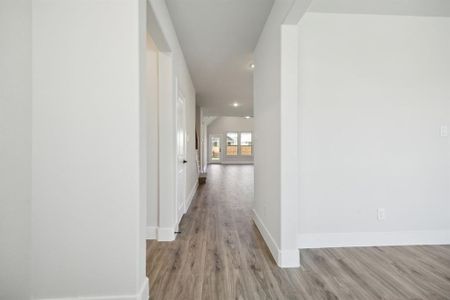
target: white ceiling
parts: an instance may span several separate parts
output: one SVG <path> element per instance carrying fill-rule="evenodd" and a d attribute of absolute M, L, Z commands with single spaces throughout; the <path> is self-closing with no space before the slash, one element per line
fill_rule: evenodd
<path fill-rule="evenodd" d="M 197 104 L 206 108 L 206 115 L 244 116 L 253 114 L 253 78 L 250 66 L 252 59 L 252 54 L 260 34 L 273 4 L 273 0 L 166 0 L 174 26 L 188 65 L 197 94 Z M 237 102 L 241 105 L 237 107 L 231 106 L 233 102 Z"/>
<path fill-rule="evenodd" d="M 337 13 L 373 14 L 388 15 L 424 16 L 433 16 L 446 17 L 450 16 L 450 0 L 313 0 L 311 6 L 309 7 L 309 11 L 314 12 Z"/>

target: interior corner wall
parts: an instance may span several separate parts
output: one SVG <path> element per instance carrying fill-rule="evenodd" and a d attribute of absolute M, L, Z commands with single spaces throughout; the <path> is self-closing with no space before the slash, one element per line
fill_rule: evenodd
<path fill-rule="evenodd" d="M 221 135 L 222 137 L 222 163 L 227 164 L 234 164 L 245 163 L 252 164 L 254 160 L 253 155 L 249 156 L 244 156 L 240 155 L 234 156 L 227 156 L 225 146 L 226 148 L 226 134 L 229 132 L 251 132 L 253 135 L 254 129 L 254 124 L 253 118 L 248 119 L 241 117 L 218 117 L 208 125 L 207 131 L 209 136 L 215 134 Z M 210 151 L 208 151 L 208 161 L 210 161 L 211 157 Z M 255 149 L 253 149 L 252 154 L 254 153 Z M 209 144 L 209 137 L 208 142 Z"/>
<path fill-rule="evenodd" d="M 149 280 L 146 273 L 147 267 L 147 243 L 146 239 L 147 231 L 148 196 L 150 192 L 148 162 L 150 145 L 148 128 L 149 116 L 147 113 L 148 97 L 146 93 L 147 85 L 146 60 L 148 46 L 147 33 L 147 12 L 148 5 L 147 0 L 137 0 L 138 36 L 138 81 L 139 121 L 139 133 L 138 137 L 139 147 L 139 155 L 138 159 L 139 169 L 139 200 L 137 204 L 137 250 L 135 256 L 135 263 L 137 267 L 136 274 L 136 288 L 134 297 L 138 300 L 147 300 L 149 297 Z"/>
<path fill-rule="evenodd" d="M 200 159 L 201 157 L 200 163 L 202 173 L 207 171 L 207 165 L 208 147 L 207 128 L 207 124 L 205 120 L 205 109 L 204 107 L 200 107 L 200 154 L 201 152 Z"/>
<path fill-rule="evenodd" d="M 5 0 L 0 2 L 0 238 L 0 299 L 20 300 L 29 298 L 30 238 L 31 167 L 31 0 Z"/>
<path fill-rule="evenodd" d="M 104 299 L 143 299 L 146 295 L 145 261 L 144 214 L 141 171 L 143 166 L 141 143 L 141 95 L 142 23 L 142 0 L 122 1 L 34 0 L 32 8 L 32 98 L 32 206 L 31 210 L 32 250 L 32 299 L 98 297 Z"/>
<path fill-rule="evenodd" d="M 172 90 L 171 96 L 159 100 L 159 104 L 163 103 L 165 107 L 159 107 L 160 116 L 159 114 L 160 166 L 160 171 L 163 170 L 167 176 L 159 176 L 160 184 L 159 227 L 170 228 L 174 229 L 176 227 L 175 212 L 175 205 L 172 209 L 168 206 L 169 211 L 165 208 L 168 201 L 175 203 L 175 189 L 176 185 L 175 180 L 175 161 L 176 157 L 175 138 L 175 107 L 177 91 L 177 87 L 181 90 L 185 99 L 186 115 L 186 140 L 187 144 L 186 191 L 186 198 L 188 203 L 195 190 L 198 180 L 198 172 L 196 159 L 195 138 L 195 122 L 196 104 L 195 91 L 172 21 L 165 2 L 157 0 L 150 0 L 154 15 L 165 39 L 170 49 L 170 53 L 164 53 L 164 57 L 171 60 L 171 71 L 168 75 L 171 79 L 170 85 Z M 161 113 L 162 108 L 165 110 Z"/>
<path fill-rule="evenodd" d="M 186 134 L 187 152 L 187 156 L 186 183 L 186 203 L 190 204 L 195 193 L 196 189 L 198 185 L 198 181 L 199 171 L 197 165 L 197 151 L 195 147 L 196 139 L 195 131 L 196 113 L 196 108 L 195 91 L 189 77 L 188 76 L 189 80 L 185 84 L 186 92 L 185 96 L 186 100 Z M 186 211 L 187 211 L 188 207 L 185 207 Z"/>
<path fill-rule="evenodd" d="M 199 157 L 199 161 L 201 161 L 201 150 L 200 152 L 201 147 L 200 143 L 201 131 L 201 110 L 200 106 L 196 105 L 195 110 L 195 128 L 196 138 L 198 138 L 198 149 L 196 149 L 198 152 Z"/>
<path fill-rule="evenodd" d="M 450 126 L 450 18 L 370 15 L 306 13 L 299 26 L 299 86 L 300 116 L 299 137 L 301 146 L 300 155 L 300 183 L 298 242 L 300 248 L 315 247 L 450 243 L 450 139 L 440 135 L 441 126 Z M 378 208 L 385 209 L 386 219 L 378 220 Z"/>
<path fill-rule="evenodd" d="M 197 105 L 196 108 L 196 128 L 198 136 L 198 147 L 197 152 L 198 150 L 199 167 L 199 171 L 202 172 L 205 170 L 204 165 L 205 148 L 204 145 L 205 137 L 204 139 L 205 133 L 204 135 L 205 128 L 203 120 L 203 108 Z"/>
<path fill-rule="evenodd" d="M 148 185 L 147 198 L 147 227 L 156 228 L 158 224 L 158 218 L 159 180 L 159 157 L 158 144 L 159 134 L 158 113 L 159 109 L 158 104 L 158 91 L 159 87 L 158 64 L 158 50 L 151 36 L 147 33 L 146 48 L 146 68 L 145 72 L 146 76 L 146 80 L 145 84 L 146 88 L 146 104 L 147 124 L 146 128 L 147 136 L 146 136 L 148 148 L 147 149 L 147 181 Z"/>
<path fill-rule="evenodd" d="M 255 221 L 272 253 L 277 261 L 281 238 L 280 185 L 280 152 L 281 96 L 281 26 L 294 1 L 284 1 L 276 0 L 261 34 L 254 52 L 255 63 L 254 78 L 254 139 L 255 149 L 254 162 L 255 166 L 254 173 L 255 178 L 254 195 L 254 207 Z"/>

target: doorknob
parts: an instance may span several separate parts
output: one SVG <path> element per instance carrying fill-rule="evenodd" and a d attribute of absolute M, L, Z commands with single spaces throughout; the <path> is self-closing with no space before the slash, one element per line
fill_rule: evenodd
<path fill-rule="evenodd" d="M 188 161 L 187 160 L 183 160 L 183 164 L 186 164 Z"/>

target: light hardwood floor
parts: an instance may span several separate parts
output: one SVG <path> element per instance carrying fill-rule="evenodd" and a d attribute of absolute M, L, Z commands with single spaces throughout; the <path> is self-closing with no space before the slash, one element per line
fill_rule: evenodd
<path fill-rule="evenodd" d="M 250 210 L 253 193 L 253 166 L 228 166 L 212 165 L 209 170 L 207 184 L 200 187 L 187 214 L 183 217 L 180 227 L 181 233 L 174 242 L 163 242 L 149 241 L 147 247 L 147 274 L 150 280 L 150 299 L 175 299 L 179 300 L 200 299 L 398 299 L 450 299 L 450 246 L 379 247 L 301 250 L 302 267 L 295 269 L 281 269 L 277 267 L 251 218 Z"/>

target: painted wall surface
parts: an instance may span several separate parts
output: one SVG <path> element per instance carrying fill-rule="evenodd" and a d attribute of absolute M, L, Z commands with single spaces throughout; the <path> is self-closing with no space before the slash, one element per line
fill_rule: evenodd
<path fill-rule="evenodd" d="M 196 161 L 195 138 L 195 123 L 196 105 L 195 90 L 180 46 L 165 1 L 157 0 L 150 0 L 155 17 L 170 50 L 170 54 L 166 53 L 172 62 L 171 73 L 167 74 L 172 80 L 171 84 L 172 88 L 172 95 L 159 100 L 164 106 L 163 114 L 159 118 L 159 140 L 160 144 L 164 149 L 160 148 L 159 154 L 160 158 L 160 176 L 160 195 L 159 220 L 164 221 L 159 226 L 173 229 L 176 224 L 174 208 L 164 209 L 169 201 L 175 203 L 175 170 L 175 160 L 176 156 L 175 149 L 175 96 L 179 87 L 185 99 L 186 111 L 187 146 L 186 189 L 186 198 L 191 194 L 197 182 L 198 174 Z M 160 104 L 160 113 L 162 108 Z"/>
<path fill-rule="evenodd" d="M 35 0 L 33 4 L 33 38 L 32 177 L 32 285 L 34 298 L 115 297 L 122 299 L 136 299 L 141 289 L 145 290 L 145 248 L 143 215 L 145 211 L 145 192 L 142 188 L 142 168 L 146 164 L 142 162 L 141 135 L 141 86 L 140 67 L 143 51 L 142 5 L 145 1 L 119 1 Z"/>
<path fill-rule="evenodd" d="M 30 230 L 31 169 L 31 0 L 1 0 L 0 5 L 0 238 L 0 299 L 20 300 L 29 298 Z"/>
<path fill-rule="evenodd" d="M 205 108 L 201 107 L 200 110 L 200 137 L 201 145 L 200 143 L 201 156 L 200 154 L 201 160 L 201 171 L 206 172 L 208 161 L 207 155 L 208 151 L 208 143 L 207 130 L 208 122 L 206 122 L 205 118 Z"/>
<path fill-rule="evenodd" d="M 280 219 L 280 130 L 281 117 L 280 112 L 280 97 L 281 89 L 280 85 L 281 67 L 281 26 L 293 2 L 292 1 L 275 1 L 271 12 L 262 32 L 254 53 L 256 67 L 254 71 L 254 144 L 256 149 L 254 157 L 255 194 L 254 210 L 269 233 L 274 244 L 280 245 L 281 236 Z"/>
<path fill-rule="evenodd" d="M 196 104 L 195 111 L 195 130 L 196 136 L 199 138 L 198 143 L 199 141 L 198 148 L 199 153 L 198 154 L 200 159 L 201 154 L 200 147 L 200 141 L 201 123 L 201 107 L 197 105 Z"/>
<path fill-rule="evenodd" d="M 331 246 L 339 244 L 332 234 L 345 233 L 342 245 L 389 243 L 385 234 L 371 236 L 351 235 L 358 232 L 394 233 L 392 243 L 408 243 L 442 241 L 450 242 L 450 138 L 439 135 L 441 126 L 450 124 L 450 18 L 331 14 L 307 13 L 299 25 L 299 47 L 300 155 L 299 246 Z M 377 208 L 385 208 L 386 218 L 380 222 L 377 218 Z"/>
<path fill-rule="evenodd" d="M 187 146 L 187 160 L 188 160 L 186 172 L 186 197 L 188 201 L 188 198 L 193 196 L 194 189 L 197 185 L 198 181 L 197 154 L 195 147 L 195 127 L 196 105 L 195 91 L 191 82 L 190 88 L 187 89 L 185 94 L 186 100 L 186 120 L 187 140 L 186 138 Z"/>
<path fill-rule="evenodd" d="M 154 227 L 158 227 L 158 210 L 159 188 L 159 160 L 158 141 L 159 137 L 158 116 L 158 50 L 151 36 L 147 34 L 146 47 L 146 91 L 146 95 L 147 99 L 146 104 L 147 123 L 146 121 L 147 133 L 147 178 L 148 182 L 147 207 L 147 226 Z"/>
<path fill-rule="evenodd" d="M 226 144 L 226 134 L 229 132 L 250 132 L 253 134 L 254 129 L 253 118 L 247 119 L 240 117 L 218 117 L 207 127 L 208 136 L 215 134 L 222 135 L 222 163 L 253 163 L 253 159 L 254 155 L 250 156 L 244 156 L 240 155 L 234 156 L 227 156 L 226 153 L 225 142 Z M 210 161 L 211 152 L 212 151 L 208 151 L 208 158 Z M 208 145 L 209 143 L 209 137 L 208 139 Z M 253 148 L 253 154 L 254 152 L 254 146 Z"/>

